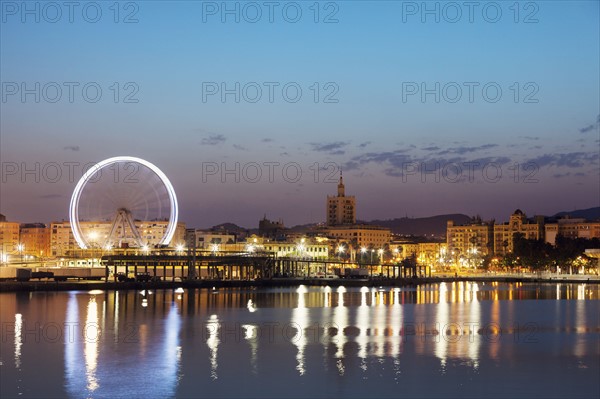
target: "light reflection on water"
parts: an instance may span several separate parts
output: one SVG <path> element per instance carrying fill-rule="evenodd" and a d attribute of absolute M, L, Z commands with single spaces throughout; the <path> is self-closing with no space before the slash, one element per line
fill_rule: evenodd
<path fill-rule="evenodd" d="M 85 326 L 83 330 L 84 336 L 84 354 L 86 370 L 88 396 L 92 396 L 93 392 L 98 388 L 98 381 L 96 375 L 98 352 L 99 331 L 97 309 L 97 304 L 94 296 L 91 296 L 87 306 L 87 314 Z"/>
<path fill-rule="evenodd" d="M 207 321 L 208 337 L 206 343 L 210 351 L 210 357 L 211 371 L 210 375 L 212 380 L 218 380 L 217 368 L 218 370 L 218 347 L 220 342 L 219 335 L 220 324 L 217 315 L 211 315 L 208 322 Z"/>
<path fill-rule="evenodd" d="M 195 290 L 127 292 L 0 294 L 2 323 L 1 361 L 11 352 L 15 362 L 0 362 L 2 395 L 91 397 L 235 397 L 328 396 L 333 397 L 396 396 L 399 391 L 409 396 L 478 396 L 485 391 L 488 396 L 504 396 L 512 390 L 520 395 L 531 389 L 541 395 L 597 396 L 600 351 L 599 286 L 587 284 L 537 285 L 457 282 L 425 285 L 414 288 L 382 288 L 308 287 L 265 289 Z M 57 328 L 63 329 L 59 340 L 48 334 Z"/>

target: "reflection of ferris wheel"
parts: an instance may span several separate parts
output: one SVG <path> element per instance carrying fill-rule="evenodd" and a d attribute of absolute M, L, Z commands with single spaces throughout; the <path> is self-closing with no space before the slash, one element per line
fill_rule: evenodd
<path fill-rule="evenodd" d="M 174 234 L 178 216 L 178 210 L 176 194 L 167 176 L 153 164 L 140 158 L 120 156 L 101 161 L 88 170 L 77 183 L 70 202 L 70 221 L 72 231 L 77 242 L 81 248 L 103 247 L 108 248 L 128 242 L 140 247 L 148 245 L 150 239 L 160 245 L 168 245 Z M 142 235 L 135 224 L 141 221 L 167 223 L 162 237 L 146 237 Z M 95 226 L 104 226 L 105 234 L 99 235 L 97 231 L 91 230 Z M 88 225 L 87 229 L 81 227 Z"/>

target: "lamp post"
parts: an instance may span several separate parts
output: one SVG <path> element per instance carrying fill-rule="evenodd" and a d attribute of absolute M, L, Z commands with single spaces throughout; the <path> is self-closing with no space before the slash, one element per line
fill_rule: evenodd
<path fill-rule="evenodd" d="M 23 264 L 23 256 L 24 244 L 20 243 L 17 246 L 17 250 L 19 251 L 20 257 L 20 263 Z"/>
<path fill-rule="evenodd" d="M 361 261 L 364 261 L 364 255 L 367 251 L 367 248 L 365 247 L 361 247 L 360 251 L 361 253 Z"/>
<path fill-rule="evenodd" d="M 5 252 L 4 249 L 4 245 L 0 244 L 0 265 L 4 265 L 8 260 L 8 256 Z"/>

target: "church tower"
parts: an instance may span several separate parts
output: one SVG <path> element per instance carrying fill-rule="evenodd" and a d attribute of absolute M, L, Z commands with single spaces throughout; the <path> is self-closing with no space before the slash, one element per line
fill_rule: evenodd
<path fill-rule="evenodd" d="M 337 196 L 327 196 L 327 226 L 346 225 L 351 225 L 356 224 L 355 196 L 345 196 L 345 187 L 343 180 L 342 172 L 340 170 L 340 177 L 337 189 Z"/>
<path fill-rule="evenodd" d="M 340 172 L 340 177 L 338 185 L 338 197 L 344 197 L 345 195 L 345 187 L 343 183 L 343 178 L 341 170 Z"/>

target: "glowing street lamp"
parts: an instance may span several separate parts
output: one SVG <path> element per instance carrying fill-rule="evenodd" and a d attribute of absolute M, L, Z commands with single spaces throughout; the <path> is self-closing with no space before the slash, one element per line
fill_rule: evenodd
<path fill-rule="evenodd" d="M 343 245 L 339 245 L 337 248 L 337 251 L 339 255 L 340 261 L 343 253 L 344 253 L 345 249 Z"/>
<path fill-rule="evenodd" d="M 25 247 L 24 244 L 20 243 L 17 245 L 17 249 L 20 255 L 21 261 L 22 264 L 23 262 L 23 252 Z"/>
<path fill-rule="evenodd" d="M 216 255 L 218 253 L 219 249 L 219 245 L 217 244 L 212 244 L 211 246 L 211 250 L 213 253 L 213 255 Z"/>
<path fill-rule="evenodd" d="M 384 250 L 382 249 L 378 249 L 378 254 L 380 258 L 380 263 L 383 263 L 383 256 Z"/>
<path fill-rule="evenodd" d="M 177 246 L 176 244 L 176 252 L 179 254 L 181 254 L 184 250 L 185 249 L 183 245 L 182 244 L 178 244 Z"/>

